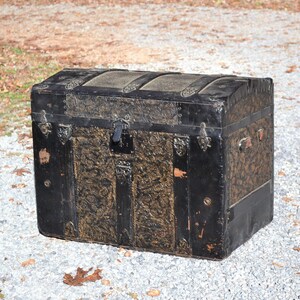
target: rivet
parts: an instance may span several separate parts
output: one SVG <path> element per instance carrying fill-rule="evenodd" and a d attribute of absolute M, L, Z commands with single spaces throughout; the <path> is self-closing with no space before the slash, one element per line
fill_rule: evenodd
<path fill-rule="evenodd" d="M 207 197 L 205 197 L 203 201 L 206 206 L 209 206 L 213 203 L 212 202 L 211 198 Z"/>
<path fill-rule="evenodd" d="M 51 181 L 48 179 L 44 181 L 44 186 L 48 188 L 51 186 Z"/>

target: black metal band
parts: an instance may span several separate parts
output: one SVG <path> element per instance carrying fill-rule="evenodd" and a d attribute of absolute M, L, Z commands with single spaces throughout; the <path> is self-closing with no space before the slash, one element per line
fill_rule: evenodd
<path fill-rule="evenodd" d="M 160 132 L 165 132 L 183 134 L 193 135 L 198 136 L 200 129 L 200 122 L 198 126 L 194 126 L 182 124 L 176 125 L 159 124 L 147 123 L 131 123 L 128 129 L 137 130 Z M 54 114 L 46 114 L 45 116 L 48 122 L 52 123 L 73 124 L 73 125 L 87 127 L 92 126 L 96 126 L 104 128 L 112 128 L 113 121 L 109 120 L 92 118 L 76 117 L 72 117 L 64 115 Z M 208 133 L 214 135 L 215 131 L 219 132 L 221 129 L 223 135 L 226 136 L 257 121 L 268 116 L 268 115 L 272 114 L 273 109 L 274 108 L 270 106 L 265 108 L 260 111 L 253 113 L 241 120 L 237 122 L 228 125 L 223 128 L 219 127 L 206 127 Z M 41 122 L 41 113 L 32 112 L 32 120 L 37 122 Z"/>
<path fill-rule="evenodd" d="M 190 217 L 189 219 L 190 211 L 189 205 L 190 199 L 189 200 L 188 177 L 187 175 L 188 171 L 189 143 L 189 139 L 187 136 L 183 137 L 179 136 L 175 136 L 173 146 L 173 157 L 174 179 L 174 194 L 176 226 L 175 241 L 176 245 L 175 245 L 177 253 L 184 254 L 191 254 L 190 237 Z"/>
<path fill-rule="evenodd" d="M 132 195 L 132 174 L 131 163 L 128 161 L 118 161 L 116 165 L 116 192 L 117 214 L 117 236 L 118 244 L 126 246 L 132 245 L 133 237 L 132 211 L 131 207 Z"/>

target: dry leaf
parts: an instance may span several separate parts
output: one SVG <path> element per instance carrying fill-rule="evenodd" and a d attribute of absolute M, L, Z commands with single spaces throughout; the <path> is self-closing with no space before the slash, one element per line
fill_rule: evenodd
<path fill-rule="evenodd" d="M 138 300 L 138 294 L 133 292 L 131 292 L 127 294 L 133 299 L 136 300 Z"/>
<path fill-rule="evenodd" d="M 281 264 L 276 262 L 272 262 L 272 263 L 274 266 L 282 268 L 284 266 Z"/>
<path fill-rule="evenodd" d="M 22 262 L 21 265 L 23 267 L 27 267 L 27 266 L 35 264 L 36 260 L 35 262 L 35 259 L 29 259 L 27 260 Z"/>
<path fill-rule="evenodd" d="M 32 138 L 32 135 L 27 133 L 22 133 L 18 134 L 18 142 L 20 142 L 24 140 L 28 140 L 28 139 Z"/>
<path fill-rule="evenodd" d="M 286 173 L 285 172 L 281 170 L 281 171 L 278 172 L 278 176 L 286 176 Z"/>
<path fill-rule="evenodd" d="M 285 196 L 285 197 L 282 198 L 284 202 L 288 203 L 294 200 L 290 197 Z"/>
<path fill-rule="evenodd" d="M 160 291 L 156 289 L 150 289 L 146 294 L 151 297 L 156 297 L 160 295 Z"/>
<path fill-rule="evenodd" d="M 85 272 L 82 268 L 78 267 L 77 270 L 75 277 L 70 274 L 65 274 L 63 278 L 63 282 L 66 284 L 73 286 L 82 286 L 84 282 L 91 281 L 89 282 L 94 282 L 101 279 L 102 278 L 100 274 L 103 271 L 100 269 L 95 269 L 95 271 L 90 275 L 86 275 L 93 269 L 91 268 Z"/>
<path fill-rule="evenodd" d="M 102 279 L 101 281 L 102 285 L 109 286 L 110 284 L 110 280 L 106 279 Z"/>
<path fill-rule="evenodd" d="M 300 252 L 300 247 L 294 247 L 293 250 Z"/>
<path fill-rule="evenodd" d="M 27 169 L 21 168 L 20 169 L 16 169 L 11 173 L 14 173 L 18 176 L 23 176 L 25 172 L 26 173 L 30 173 L 28 174 L 32 173 Z"/>
<path fill-rule="evenodd" d="M 127 251 L 124 253 L 124 257 L 131 257 L 132 253 L 131 251 Z"/>
<path fill-rule="evenodd" d="M 286 71 L 286 73 L 290 73 L 295 72 L 295 71 L 297 68 L 297 66 L 295 65 L 291 65 L 291 67 L 290 65 Z"/>
<path fill-rule="evenodd" d="M 300 224 L 300 220 L 294 220 L 293 222 L 293 226 L 299 226 Z"/>
<path fill-rule="evenodd" d="M 29 162 L 32 158 L 31 155 L 24 155 L 23 159 L 21 160 L 25 163 Z"/>
<path fill-rule="evenodd" d="M 27 186 L 27 185 L 23 183 L 18 183 L 20 184 L 14 184 L 10 187 L 15 188 L 23 188 Z"/>

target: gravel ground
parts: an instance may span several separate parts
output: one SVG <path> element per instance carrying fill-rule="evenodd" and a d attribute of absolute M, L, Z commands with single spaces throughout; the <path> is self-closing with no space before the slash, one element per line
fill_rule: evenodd
<path fill-rule="evenodd" d="M 0 183 L 1 189 L 0 202 L 1 206 L 0 227 L 0 284 L 1 294 L 7 299 L 149 299 L 147 292 L 152 288 L 160 291 L 159 299 L 300 299 L 300 237 L 299 156 L 300 150 L 299 129 L 300 125 L 299 50 L 299 13 L 262 10 L 263 11 L 246 10 L 238 11 L 209 8 L 194 8 L 177 5 L 157 5 L 117 7 L 100 6 L 96 9 L 88 6 L 79 7 L 69 4 L 59 4 L 51 6 L 27 7 L 2 6 L 0 13 L 2 26 L 0 30 L 2 41 L 12 41 L 20 45 L 24 33 L 34 35 L 45 29 L 37 26 L 43 19 L 59 12 L 66 22 L 58 24 L 54 19 L 47 29 L 51 38 L 55 26 L 60 27 L 63 35 L 64 29 L 79 33 L 69 22 L 77 14 L 88 23 L 82 26 L 81 37 L 90 32 L 86 45 L 78 45 L 88 50 L 93 36 L 101 40 L 102 35 L 118 41 L 116 47 L 111 43 L 111 59 L 108 53 L 97 58 L 99 65 L 155 70 L 177 70 L 186 72 L 238 74 L 254 76 L 273 77 L 275 84 L 275 216 L 272 223 L 260 231 L 249 241 L 238 249 L 228 258 L 221 262 L 182 258 L 171 256 L 133 251 L 126 254 L 115 247 L 70 242 L 44 237 L 38 233 L 36 223 L 35 197 L 33 180 L 32 141 L 25 135 L 15 134 L 10 137 L 0 137 Z M 65 273 L 75 274 L 77 267 L 102 269 L 102 277 L 110 281 L 88 282 L 78 287 L 65 285 L 62 280 Z M 113 22 L 125 15 L 123 30 L 118 32 L 112 25 L 104 29 L 93 25 L 93 21 L 95 9 L 102 22 Z M 36 43 L 41 42 L 41 48 L 46 38 L 42 35 Z M 38 27 L 33 33 L 30 21 Z M 15 26 L 8 27 L 7 19 Z M 134 60 L 135 54 L 141 57 Z"/>

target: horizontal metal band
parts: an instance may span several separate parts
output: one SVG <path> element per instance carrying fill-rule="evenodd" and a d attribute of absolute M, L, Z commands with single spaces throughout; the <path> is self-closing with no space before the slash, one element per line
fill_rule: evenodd
<path fill-rule="evenodd" d="M 224 127 L 223 132 L 224 135 L 227 136 L 234 132 L 251 124 L 271 114 L 273 110 L 273 107 L 269 106 L 257 112 L 251 114 L 239 121 L 228 125 Z"/>
<path fill-rule="evenodd" d="M 32 120 L 38 122 L 45 122 L 64 124 L 69 124 L 84 127 L 90 127 L 92 126 L 104 128 L 110 129 L 109 128 L 113 129 L 113 121 L 111 120 L 98 119 L 79 117 L 72 117 L 64 115 L 57 115 L 47 114 L 43 115 L 40 113 L 36 113 L 32 112 Z M 128 129 L 131 130 L 149 131 L 158 132 L 165 132 L 172 133 L 185 134 L 193 136 L 198 136 L 200 131 L 200 126 L 193 126 L 181 124 L 179 125 L 153 124 L 151 123 L 130 123 Z M 219 127 L 206 127 L 207 133 L 210 136 L 220 135 L 221 128 Z"/>
<path fill-rule="evenodd" d="M 129 122 L 144 123 L 153 123 L 174 125 L 178 125 L 180 120 L 179 119 L 178 106 L 176 102 L 166 102 L 151 100 L 146 101 L 139 99 L 129 99 L 124 97 L 120 98 L 106 96 L 82 95 L 70 94 L 66 94 L 65 104 L 66 108 L 65 115 L 72 117 L 81 117 L 97 119 L 104 119 L 113 120 L 122 118 L 123 119 L 128 119 Z"/>
<path fill-rule="evenodd" d="M 165 132 L 182 134 L 195 135 L 199 135 L 200 126 L 194 126 L 182 124 L 174 125 L 170 124 L 159 124 L 136 122 L 134 123 L 130 123 L 130 129 L 136 130 L 140 130 L 161 132 Z M 49 114 L 45 115 L 47 122 L 55 123 L 70 124 L 87 127 L 90 126 L 96 126 L 106 128 L 112 128 L 113 121 L 99 118 L 76 117 L 54 114 L 56 115 Z M 227 136 L 239 129 L 248 126 L 254 122 L 258 121 L 258 120 L 267 116 L 272 113 L 272 107 L 266 107 L 261 111 L 254 113 L 250 115 L 238 122 L 228 125 L 224 128 L 218 127 L 206 127 L 207 132 L 211 135 L 215 135 L 215 131 L 219 132 L 222 128 L 223 135 Z M 42 115 L 43 114 L 34 112 L 32 114 L 32 121 L 43 122 Z"/>
<path fill-rule="evenodd" d="M 229 214 L 229 222 L 231 221 L 237 216 L 243 213 L 244 212 L 249 210 L 249 203 L 251 203 L 251 207 L 253 207 L 257 205 L 262 201 L 263 201 L 265 195 L 272 193 L 272 187 L 271 180 L 270 180 L 265 183 L 244 197 L 239 201 L 230 207 Z"/>

